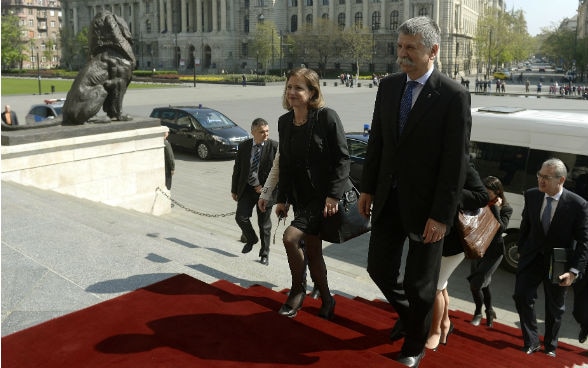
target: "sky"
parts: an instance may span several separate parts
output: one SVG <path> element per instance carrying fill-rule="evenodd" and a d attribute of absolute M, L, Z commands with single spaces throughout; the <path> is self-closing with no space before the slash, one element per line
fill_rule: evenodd
<path fill-rule="evenodd" d="M 546 27 L 552 28 L 553 25 L 558 26 L 564 18 L 570 18 L 577 14 L 577 10 L 579 2 L 578 0 L 505 0 L 506 6 L 506 10 L 518 9 L 522 9 L 525 15 L 528 31 L 531 37 L 541 33 L 541 28 Z"/>

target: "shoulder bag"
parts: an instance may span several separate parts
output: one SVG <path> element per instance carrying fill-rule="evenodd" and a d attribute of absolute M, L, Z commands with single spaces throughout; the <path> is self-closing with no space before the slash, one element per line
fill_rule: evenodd
<path fill-rule="evenodd" d="M 465 257 L 469 259 L 475 259 L 482 258 L 493 240 L 500 227 L 499 223 L 492 213 L 488 205 L 473 211 L 466 211 L 460 210 L 458 216 L 457 229 L 464 249 Z"/>
<path fill-rule="evenodd" d="M 339 200 L 337 213 L 323 219 L 320 232 L 321 239 L 332 243 L 342 243 L 365 233 L 371 230 L 370 220 L 361 215 L 358 207 L 359 191 L 351 184 L 351 189 L 344 193 L 343 197 Z M 320 115 L 322 108 L 316 111 L 315 122 L 311 119 L 310 124 L 308 144 L 307 151 L 307 174 L 311 183 L 313 182 L 310 170 L 309 160 L 310 150 L 310 143 L 312 136 L 315 123 L 320 124 L 321 122 Z"/>

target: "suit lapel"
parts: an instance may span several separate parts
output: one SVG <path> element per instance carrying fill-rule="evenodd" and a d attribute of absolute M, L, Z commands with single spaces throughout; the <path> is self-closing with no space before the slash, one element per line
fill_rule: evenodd
<path fill-rule="evenodd" d="M 419 129 L 419 125 L 424 121 L 423 117 L 427 114 L 433 111 L 432 107 L 440 97 L 440 94 L 438 90 L 438 73 L 435 69 L 423 87 L 409 114 L 407 123 L 403 133 L 399 140 L 402 141 L 415 129 Z"/>

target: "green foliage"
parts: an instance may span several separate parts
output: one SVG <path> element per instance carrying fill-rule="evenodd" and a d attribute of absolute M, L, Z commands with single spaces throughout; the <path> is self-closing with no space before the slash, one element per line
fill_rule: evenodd
<path fill-rule="evenodd" d="M 268 65 L 273 58 L 279 58 L 279 52 L 280 42 L 279 33 L 276 26 L 273 22 L 265 20 L 263 23 L 257 23 L 254 38 L 252 44 L 253 51 L 256 58 L 261 65 L 262 70 L 267 71 Z M 255 66 L 256 71 L 260 66 Z"/>
<path fill-rule="evenodd" d="M 24 56 L 23 49 L 24 51 L 24 43 L 22 39 L 22 30 L 19 24 L 19 18 L 13 15 L 2 15 L 1 20 L 1 56 L 2 70 L 11 68 L 20 67 Z"/>
<path fill-rule="evenodd" d="M 89 31 L 88 27 L 84 27 L 81 31 L 75 34 L 67 27 L 63 27 L 61 31 L 62 61 L 63 66 L 69 70 L 80 70 L 85 65 L 89 55 L 89 44 L 88 35 Z"/>
<path fill-rule="evenodd" d="M 527 25 L 522 10 L 518 10 L 510 12 L 504 12 L 496 8 L 490 7 L 485 10 L 484 15 L 478 19 L 475 39 L 478 58 L 483 64 L 490 63 L 490 69 L 501 65 L 524 60 L 530 56 L 533 50 L 533 42 L 531 37 L 527 31 Z"/>
<path fill-rule="evenodd" d="M 293 45 L 293 52 L 299 59 L 304 61 L 309 60 L 318 60 L 321 68 L 321 74 L 324 75 L 326 71 L 325 67 L 331 57 L 342 54 L 342 42 L 343 34 L 337 24 L 327 19 L 322 19 L 318 21 L 317 27 L 307 26 L 300 30 L 294 35 L 291 38 Z"/>
<path fill-rule="evenodd" d="M 372 40 L 372 36 L 369 29 L 366 27 L 361 27 L 357 26 L 343 32 L 342 38 L 343 48 L 343 55 L 355 61 L 356 65 L 356 75 L 359 76 L 360 70 L 360 64 L 363 62 L 369 62 L 371 59 L 372 47 L 373 49 Z"/>

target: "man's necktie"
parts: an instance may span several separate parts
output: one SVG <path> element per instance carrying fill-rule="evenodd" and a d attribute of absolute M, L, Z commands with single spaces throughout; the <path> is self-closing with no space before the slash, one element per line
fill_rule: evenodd
<path fill-rule="evenodd" d="M 257 171 L 258 171 L 261 154 L 261 144 L 256 144 L 253 146 L 254 152 L 254 154 L 252 162 L 250 168 L 248 183 L 252 186 L 256 186 L 259 184 L 258 179 Z"/>
<path fill-rule="evenodd" d="M 543 228 L 545 234 L 547 234 L 550 224 L 551 220 L 552 205 L 552 202 L 554 199 L 550 197 L 546 197 L 546 204 L 543 213 L 541 217 L 541 221 Z"/>
<path fill-rule="evenodd" d="M 409 113 L 412 107 L 412 94 L 413 88 L 419 83 L 415 81 L 408 81 L 403 95 L 401 100 L 399 116 L 399 131 L 401 135 L 402 133 L 407 121 Z"/>

